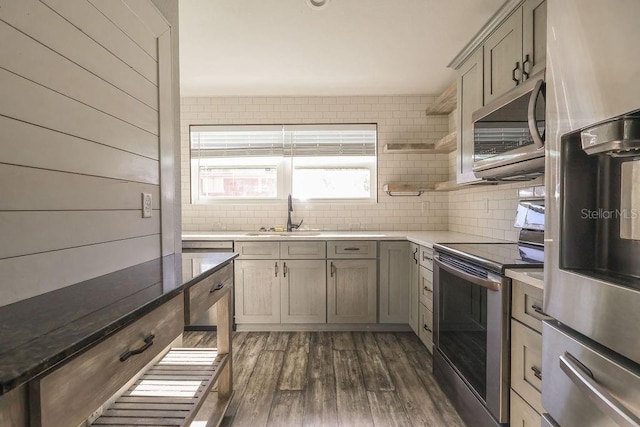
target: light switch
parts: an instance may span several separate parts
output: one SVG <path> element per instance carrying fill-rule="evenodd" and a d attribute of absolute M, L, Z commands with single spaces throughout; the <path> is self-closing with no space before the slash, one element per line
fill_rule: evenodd
<path fill-rule="evenodd" d="M 152 216 L 152 195 L 149 193 L 142 193 L 142 217 L 145 218 L 151 218 Z"/>

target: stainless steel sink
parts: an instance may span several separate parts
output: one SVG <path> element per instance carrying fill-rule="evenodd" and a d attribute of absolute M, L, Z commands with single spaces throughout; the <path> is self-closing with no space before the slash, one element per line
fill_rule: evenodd
<path fill-rule="evenodd" d="M 301 231 L 303 232 L 255 232 L 245 233 L 245 236 L 252 237 L 271 237 L 275 236 L 282 237 L 309 237 L 318 236 L 321 234 L 317 232 L 307 232 Z"/>

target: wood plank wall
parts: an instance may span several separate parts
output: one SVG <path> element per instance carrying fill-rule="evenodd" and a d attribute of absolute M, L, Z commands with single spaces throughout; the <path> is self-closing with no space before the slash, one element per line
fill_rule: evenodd
<path fill-rule="evenodd" d="M 173 252 L 175 175 L 173 161 L 175 97 L 173 93 L 172 56 L 169 25 L 149 0 L 0 0 L 0 306 L 8 304 L 140 263 Z M 142 192 L 153 194 L 153 217 L 143 220 L 141 213 Z"/>

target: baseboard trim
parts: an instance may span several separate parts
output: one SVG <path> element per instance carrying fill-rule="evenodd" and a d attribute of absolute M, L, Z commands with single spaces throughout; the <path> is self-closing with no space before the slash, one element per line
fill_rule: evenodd
<path fill-rule="evenodd" d="M 364 331 L 379 332 L 413 332 L 408 324 L 236 324 L 237 331 L 246 332 L 271 332 L 269 331 L 280 332 L 309 331 L 331 331 L 340 332 L 345 331 L 360 332 Z"/>

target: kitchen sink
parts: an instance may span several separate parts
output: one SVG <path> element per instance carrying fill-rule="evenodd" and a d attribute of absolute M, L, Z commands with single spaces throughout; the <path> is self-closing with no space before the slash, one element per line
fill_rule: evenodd
<path fill-rule="evenodd" d="M 316 232 L 251 232 L 244 235 L 251 237 L 271 237 L 275 236 L 292 237 L 307 237 L 320 236 L 320 233 Z"/>

